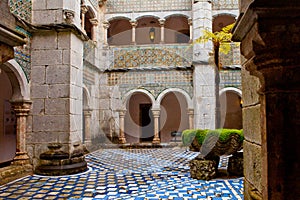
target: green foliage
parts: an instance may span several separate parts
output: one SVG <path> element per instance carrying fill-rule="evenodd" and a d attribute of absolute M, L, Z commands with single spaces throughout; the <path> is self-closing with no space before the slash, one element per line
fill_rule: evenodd
<path fill-rule="evenodd" d="M 185 146 L 186 146 L 190 145 L 195 137 L 196 137 L 197 140 L 199 144 L 203 144 L 203 143 L 205 139 L 208 135 L 212 136 L 213 135 L 219 137 L 219 140 L 222 141 L 227 141 L 230 137 L 232 134 L 236 134 L 240 136 L 240 141 L 243 141 L 244 139 L 243 130 L 233 129 L 222 129 L 210 130 L 204 129 L 206 130 L 196 129 L 191 129 L 183 131 L 182 136 L 182 141 Z"/>
<path fill-rule="evenodd" d="M 218 32 L 214 32 L 214 33 L 208 30 L 203 30 L 203 35 L 196 39 L 193 43 L 193 44 L 198 43 L 205 43 L 209 41 L 210 40 L 212 41 L 214 46 L 215 60 L 216 65 L 220 68 L 219 63 L 219 52 L 226 54 L 228 54 L 230 51 L 231 50 L 232 34 L 231 32 L 234 26 L 234 23 L 233 23 L 222 28 L 222 30 Z M 239 43 L 236 43 L 236 45 L 239 45 Z"/>
<path fill-rule="evenodd" d="M 188 130 L 184 130 L 182 133 L 182 141 L 185 146 L 187 146 L 191 144 L 196 135 L 196 130 L 192 129 L 186 129 Z"/>

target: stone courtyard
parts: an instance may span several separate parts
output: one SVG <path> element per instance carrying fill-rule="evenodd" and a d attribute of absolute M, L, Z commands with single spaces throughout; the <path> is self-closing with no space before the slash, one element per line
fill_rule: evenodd
<path fill-rule="evenodd" d="M 36 175 L 28 176 L 7 184 L 0 187 L 0 199 L 23 199 L 87 199 L 154 199 L 175 199 L 173 200 L 190 199 L 237 200 L 243 199 L 243 178 L 235 178 L 215 179 L 207 181 L 192 179 L 189 172 L 188 161 L 194 158 L 198 153 L 189 151 L 184 148 L 174 147 L 172 148 L 134 149 L 105 149 L 96 151 L 87 155 L 86 159 L 88 163 L 88 171 L 79 174 L 64 176 L 42 176 Z M 228 161 L 228 157 L 223 157 L 219 165 L 219 169 L 225 168 Z"/>

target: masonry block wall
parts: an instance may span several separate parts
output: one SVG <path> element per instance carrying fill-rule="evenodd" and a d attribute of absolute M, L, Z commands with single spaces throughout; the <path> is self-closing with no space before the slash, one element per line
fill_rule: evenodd
<path fill-rule="evenodd" d="M 83 41 L 70 30 L 57 31 L 53 30 L 49 31 L 41 31 L 37 33 L 33 33 L 32 44 L 32 71 L 31 90 L 33 106 L 31 114 L 32 124 L 32 131 L 29 135 L 28 144 L 28 150 L 29 154 L 33 159 L 34 166 L 38 165 L 39 155 L 48 150 L 47 145 L 50 143 L 59 143 L 63 145 L 62 150 L 72 154 L 74 148 L 74 144 L 82 142 L 82 95 L 83 73 L 82 69 L 83 45 Z M 39 1 L 33 4 L 33 23 L 40 25 L 51 25 L 51 23 L 63 23 L 64 18 L 63 13 L 66 9 L 74 12 L 74 24 L 79 26 L 79 16 L 80 0 L 73 1 L 60 0 L 58 1 Z"/>

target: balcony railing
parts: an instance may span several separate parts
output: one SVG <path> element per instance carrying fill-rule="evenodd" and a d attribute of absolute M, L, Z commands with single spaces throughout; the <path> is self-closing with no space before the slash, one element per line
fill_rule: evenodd
<path fill-rule="evenodd" d="M 160 11 L 179 10 L 191 10 L 192 8 L 192 1 L 190 0 L 171 0 L 173 1 L 167 0 L 117 0 L 110 0 L 106 2 L 107 8 L 107 13 L 126 12 L 138 12 L 145 11 L 149 12 L 154 11 Z"/>
<path fill-rule="evenodd" d="M 213 10 L 229 9 L 238 9 L 239 5 L 239 4 L 238 0 L 213 0 L 212 2 L 212 6 Z"/>
<path fill-rule="evenodd" d="M 168 66 L 177 67 L 186 66 L 190 66 L 192 62 L 192 49 L 189 44 L 165 45 L 167 44 L 162 45 L 159 44 L 155 45 L 148 45 L 134 46 L 110 47 L 110 64 L 109 68 L 127 68 L 150 67 L 163 67 Z"/>

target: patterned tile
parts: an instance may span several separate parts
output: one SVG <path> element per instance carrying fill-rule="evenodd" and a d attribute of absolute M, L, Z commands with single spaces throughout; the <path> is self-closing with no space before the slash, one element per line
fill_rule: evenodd
<path fill-rule="evenodd" d="M 89 166 L 89 171 L 80 174 L 67 176 L 50 177 L 38 176 L 39 175 L 28 176 L 0 187 L 0 199 L 27 199 L 31 198 L 36 199 L 113 199 L 178 199 L 243 199 L 243 178 L 231 179 L 217 179 L 209 181 L 196 180 L 191 178 L 189 172 L 188 161 L 196 157 L 198 153 L 187 151 L 184 149 L 175 149 L 167 148 L 165 149 L 133 149 L 129 150 L 113 149 L 100 150 L 85 156 Z M 227 167 L 228 157 L 222 157 L 219 167 Z"/>

